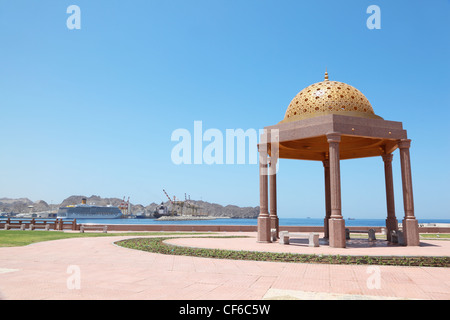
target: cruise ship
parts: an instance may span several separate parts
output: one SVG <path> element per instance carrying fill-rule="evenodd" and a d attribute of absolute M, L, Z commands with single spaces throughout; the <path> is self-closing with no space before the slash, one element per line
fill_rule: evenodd
<path fill-rule="evenodd" d="M 86 200 L 84 197 L 82 200 L 82 204 L 70 206 L 62 207 L 58 209 L 57 218 L 78 219 L 114 219 L 122 217 L 122 211 L 118 207 L 112 206 L 100 206 L 90 205 L 86 204 Z"/>

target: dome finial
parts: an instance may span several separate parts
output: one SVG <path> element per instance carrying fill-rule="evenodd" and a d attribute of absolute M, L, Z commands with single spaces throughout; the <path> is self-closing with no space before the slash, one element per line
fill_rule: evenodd
<path fill-rule="evenodd" d="M 328 81 L 329 80 L 327 71 L 327 67 L 325 73 L 325 81 Z"/>

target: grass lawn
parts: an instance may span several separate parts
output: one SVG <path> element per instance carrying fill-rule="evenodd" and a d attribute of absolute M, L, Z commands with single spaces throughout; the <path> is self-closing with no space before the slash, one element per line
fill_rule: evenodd
<path fill-rule="evenodd" d="M 97 237 L 120 236 L 127 236 L 131 235 L 135 236 L 150 236 L 155 235 L 162 236 L 169 235 L 200 234 L 198 233 L 162 232 L 147 232 L 113 233 L 91 232 L 82 233 L 54 231 L 45 231 L 35 230 L 31 231 L 23 230 L 0 230 L 0 247 L 8 247 L 23 246 L 38 242 L 45 241 L 63 239 L 85 237 Z"/>
<path fill-rule="evenodd" d="M 450 239 L 450 234 L 447 234 L 442 233 L 438 234 L 420 234 L 420 237 L 424 239 L 436 239 L 434 240 L 443 239 Z"/>

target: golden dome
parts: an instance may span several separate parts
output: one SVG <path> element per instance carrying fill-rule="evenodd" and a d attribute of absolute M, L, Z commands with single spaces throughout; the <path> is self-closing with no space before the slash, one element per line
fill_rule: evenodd
<path fill-rule="evenodd" d="M 294 121 L 319 116 L 331 114 L 335 114 L 367 118 L 383 119 L 374 113 L 372 106 L 366 97 L 357 89 L 343 82 L 331 81 L 327 78 L 329 73 L 325 72 L 325 80 L 311 85 L 307 87 L 298 93 L 291 102 L 288 107 L 284 118 L 281 123 Z"/>

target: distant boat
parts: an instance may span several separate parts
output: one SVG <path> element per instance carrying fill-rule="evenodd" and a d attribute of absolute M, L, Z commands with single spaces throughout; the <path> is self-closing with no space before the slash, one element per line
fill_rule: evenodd
<path fill-rule="evenodd" d="M 355 220 L 355 218 L 349 218 L 346 220 Z"/>
<path fill-rule="evenodd" d="M 134 217 L 134 218 L 139 219 L 144 219 L 148 217 L 146 217 L 144 212 L 139 212 L 135 214 Z"/>
<path fill-rule="evenodd" d="M 162 203 L 161 204 L 161 205 L 155 209 L 154 214 L 153 212 L 153 217 L 155 218 L 159 218 L 165 216 L 177 215 L 169 212 L 169 208 Z"/>

